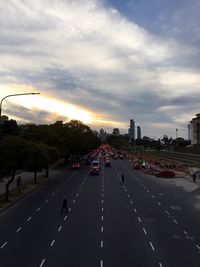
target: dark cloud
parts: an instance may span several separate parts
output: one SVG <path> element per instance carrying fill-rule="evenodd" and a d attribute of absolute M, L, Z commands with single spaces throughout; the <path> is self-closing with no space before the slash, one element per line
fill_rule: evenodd
<path fill-rule="evenodd" d="M 60 121 L 60 120 L 64 121 L 68 121 L 68 119 L 66 116 L 62 116 L 56 113 L 45 111 L 47 110 L 40 110 L 35 108 L 33 109 L 29 109 L 21 106 L 19 105 L 13 104 L 7 108 L 4 108 L 3 113 L 7 114 L 9 116 L 13 116 L 17 118 L 20 118 L 20 121 L 28 121 L 32 122 L 34 121 L 40 124 L 48 124 L 53 123 L 56 121 Z"/>

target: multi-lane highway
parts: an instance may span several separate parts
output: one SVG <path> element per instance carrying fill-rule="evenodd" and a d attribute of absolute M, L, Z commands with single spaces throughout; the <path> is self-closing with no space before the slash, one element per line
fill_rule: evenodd
<path fill-rule="evenodd" d="M 20 201 L 0 215 L 0 267 L 7 267 L 80 267 L 138 267 L 143 266 L 148 267 L 152 266 L 165 267 L 200 267 L 200 218 L 198 208 L 198 200 L 193 193 L 188 193 L 182 189 L 159 178 L 147 176 L 140 171 L 134 170 L 128 160 L 113 160 L 110 168 L 102 165 L 100 175 L 96 176 L 89 175 L 89 166 L 82 166 L 81 170 L 74 171 L 68 170 L 62 170 L 54 180 Z M 60 214 L 62 202 L 65 195 L 68 201 L 68 214 Z M 126 181 L 121 185 L 121 173 L 123 173 Z"/>

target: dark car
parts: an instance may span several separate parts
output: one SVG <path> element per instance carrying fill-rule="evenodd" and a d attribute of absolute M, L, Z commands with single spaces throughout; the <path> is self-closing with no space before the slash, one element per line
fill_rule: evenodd
<path fill-rule="evenodd" d="M 71 166 L 71 169 L 75 170 L 79 170 L 80 168 L 80 162 L 73 162 Z"/>
<path fill-rule="evenodd" d="M 169 170 L 165 170 L 158 172 L 154 175 L 158 177 L 170 178 L 174 178 L 175 177 L 175 173 L 173 171 Z"/>

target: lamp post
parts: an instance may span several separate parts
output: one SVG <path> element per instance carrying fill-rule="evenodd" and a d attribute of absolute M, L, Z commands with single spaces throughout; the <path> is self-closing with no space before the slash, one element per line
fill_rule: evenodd
<path fill-rule="evenodd" d="M 41 93 L 37 93 L 33 92 L 31 93 L 26 93 L 16 94 L 8 95 L 2 98 L 0 104 L 0 136 L 1 138 L 2 128 L 2 119 L 1 115 L 2 111 L 2 105 L 4 100 L 9 97 L 19 96 L 28 95 L 37 95 Z"/>

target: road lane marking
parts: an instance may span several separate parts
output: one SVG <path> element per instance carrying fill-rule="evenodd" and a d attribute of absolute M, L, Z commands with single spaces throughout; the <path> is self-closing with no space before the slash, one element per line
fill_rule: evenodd
<path fill-rule="evenodd" d="M 158 200 L 157 204 L 160 206 L 162 205 Z"/>
<path fill-rule="evenodd" d="M 47 203 L 49 201 L 47 200 L 44 202 Z"/>
<path fill-rule="evenodd" d="M 27 220 L 27 222 L 31 220 L 32 219 L 31 215 Z"/>
<path fill-rule="evenodd" d="M 153 198 L 155 199 L 155 196 L 153 194 L 152 197 Z"/>
<path fill-rule="evenodd" d="M 37 212 L 40 211 L 40 207 L 39 209 L 38 207 Z"/>
<path fill-rule="evenodd" d="M 129 193 L 128 195 L 128 199 L 130 197 Z"/>
<path fill-rule="evenodd" d="M 151 191 L 147 190 L 148 193 Z"/>
<path fill-rule="evenodd" d="M 75 199 L 74 198 L 73 203 L 75 203 Z"/>
<path fill-rule="evenodd" d="M 130 204 L 133 205 L 133 201 L 131 199 Z"/>
<path fill-rule="evenodd" d="M 162 263 L 159 262 L 159 266 L 162 267 L 163 267 Z"/>
<path fill-rule="evenodd" d="M 43 259 L 40 265 L 40 267 L 42 267 L 43 266 L 46 259 Z"/>
<path fill-rule="evenodd" d="M 144 229 L 143 227 L 143 231 L 146 236 L 147 234 L 145 227 Z"/>
<path fill-rule="evenodd" d="M 173 221 L 175 224 L 179 224 L 178 223 L 174 218 Z"/>
<path fill-rule="evenodd" d="M 54 239 L 51 244 L 51 247 L 54 245 L 55 241 Z"/>
<path fill-rule="evenodd" d="M 104 194 L 102 194 L 102 199 L 104 196 Z"/>
<path fill-rule="evenodd" d="M 189 235 L 188 234 L 185 230 L 184 233 L 185 235 Z"/>
<path fill-rule="evenodd" d="M 58 229 L 59 233 L 61 231 L 62 227 L 61 225 Z"/>
<path fill-rule="evenodd" d="M 52 193 L 51 196 L 55 196 L 55 193 Z"/>
<path fill-rule="evenodd" d="M 71 210 L 71 206 L 69 209 L 69 213 Z"/>
<path fill-rule="evenodd" d="M 196 247 L 200 250 L 200 246 L 197 244 L 196 243 Z"/>
<path fill-rule="evenodd" d="M 77 193 L 76 196 L 77 198 L 79 195 L 79 193 Z"/>
<path fill-rule="evenodd" d="M 152 243 L 150 241 L 149 243 L 153 251 L 155 251 L 155 249 Z"/>
<path fill-rule="evenodd" d="M 5 247 L 6 246 L 8 242 L 6 241 L 1 247 L 1 249 Z"/>
<path fill-rule="evenodd" d="M 104 200 L 102 200 L 102 203 L 104 203 Z"/>
<path fill-rule="evenodd" d="M 101 241 L 101 248 L 103 248 L 103 241 Z"/>
<path fill-rule="evenodd" d="M 101 228 L 101 232 L 105 231 L 104 230 L 103 225 Z"/>
<path fill-rule="evenodd" d="M 137 212 L 136 208 L 135 207 L 134 210 L 136 214 Z"/>
<path fill-rule="evenodd" d="M 165 209 L 165 213 L 169 215 L 171 214 L 166 210 Z"/>
<path fill-rule="evenodd" d="M 140 223 L 141 221 L 140 217 L 139 216 L 138 219 Z"/>
<path fill-rule="evenodd" d="M 104 209 L 102 206 L 102 211 L 103 213 Z"/>
<path fill-rule="evenodd" d="M 23 227 L 19 227 L 16 232 L 19 232 L 22 228 Z"/>
<path fill-rule="evenodd" d="M 101 260 L 100 265 L 100 267 L 103 267 L 103 260 Z"/>
<path fill-rule="evenodd" d="M 104 218 L 103 217 L 102 215 L 101 218 L 102 222 Z"/>
<path fill-rule="evenodd" d="M 67 214 L 64 218 L 64 222 L 67 218 Z"/>

